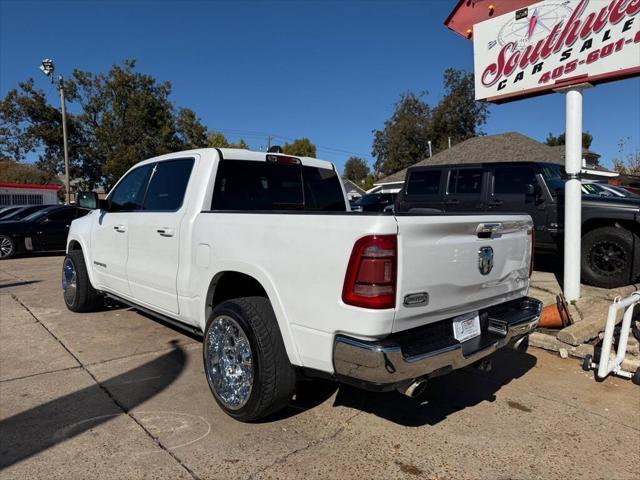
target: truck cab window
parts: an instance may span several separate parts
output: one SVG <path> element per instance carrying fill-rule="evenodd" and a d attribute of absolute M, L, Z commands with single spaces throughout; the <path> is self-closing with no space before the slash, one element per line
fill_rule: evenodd
<path fill-rule="evenodd" d="M 155 211 L 176 211 L 181 207 L 194 163 L 194 159 L 177 159 L 157 163 L 151 178 L 144 201 L 143 209 Z"/>
<path fill-rule="evenodd" d="M 439 193 L 441 174 L 441 170 L 429 170 L 419 171 L 420 170 L 411 172 L 408 181 L 406 195 L 435 195 Z"/>
<path fill-rule="evenodd" d="M 300 165 L 276 164 L 258 161 L 222 160 L 218 166 L 212 202 L 211 210 L 239 211 L 256 210 L 261 211 L 302 209 L 304 205 L 301 170 Z"/>
<path fill-rule="evenodd" d="M 498 195 L 507 194 L 526 194 L 526 185 L 538 186 L 533 169 L 522 166 L 509 166 L 507 167 L 496 167 L 494 173 L 494 194 Z"/>
<path fill-rule="evenodd" d="M 343 193 L 338 176 L 334 170 L 323 168 L 319 168 L 308 166 L 302 166 L 303 173 L 305 194 L 305 210 L 328 211 L 346 211 L 346 206 Z"/>
<path fill-rule="evenodd" d="M 459 169 L 451 170 L 448 187 L 448 194 L 473 194 L 480 195 L 481 190 L 483 170 L 480 168 L 467 168 L 465 169 Z"/>
<path fill-rule="evenodd" d="M 117 186 L 109 197 L 110 211 L 133 211 L 141 208 L 152 167 L 151 163 L 132 170 Z"/>

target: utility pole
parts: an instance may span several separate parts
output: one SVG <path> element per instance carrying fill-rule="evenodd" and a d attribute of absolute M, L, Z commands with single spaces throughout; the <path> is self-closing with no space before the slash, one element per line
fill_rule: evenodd
<path fill-rule="evenodd" d="M 433 157 L 432 156 L 432 145 L 430 139 L 428 142 L 429 154 L 429 158 Z"/>
<path fill-rule="evenodd" d="M 450 150 L 451 146 L 451 138 L 449 135 L 448 140 L 448 147 Z"/>
<path fill-rule="evenodd" d="M 62 117 L 63 139 L 64 160 L 65 176 L 66 202 L 68 205 L 71 199 L 71 195 L 69 173 L 68 147 L 66 121 L 66 103 L 64 93 L 63 80 L 63 76 L 60 74 L 58 78 L 58 83 L 60 95 L 61 109 Z"/>
<path fill-rule="evenodd" d="M 65 178 L 66 204 L 70 203 L 71 194 L 70 187 L 69 171 L 68 148 L 66 121 L 66 104 L 64 95 L 63 76 L 60 74 L 58 78 L 58 87 L 60 96 L 62 120 L 63 138 L 64 172 Z M 54 64 L 52 59 L 44 59 L 41 63 L 40 69 L 45 75 L 51 79 L 52 84 L 55 83 L 54 78 Z"/>
<path fill-rule="evenodd" d="M 272 135 L 268 135 L 267 138 L 267 152 L 271 147 Z"/>

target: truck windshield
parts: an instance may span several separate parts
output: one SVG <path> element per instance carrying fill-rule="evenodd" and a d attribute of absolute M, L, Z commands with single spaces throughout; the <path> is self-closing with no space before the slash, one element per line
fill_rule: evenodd
<path fill-rule="evenodd" d="M 566 177 L 564 170 L 560 165 L 552 164 L 548 164 L 546 165 L 542 165 L 542 174 L 544 179 L 552 194 L 556 194 L 562 192 L 564 189 Z"/>

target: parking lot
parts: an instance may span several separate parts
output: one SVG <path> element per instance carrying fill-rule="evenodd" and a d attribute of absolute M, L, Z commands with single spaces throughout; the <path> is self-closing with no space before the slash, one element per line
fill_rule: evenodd
<path fill-rule="evenodd" d="M 581 369 L 578 360 L 563 360 L 535 348 L 525 354 L 507 350 L 497 353 L 492 371 L 463 370 L 435 380 L 417 401 L 397 394 L 374 394 L 321 382 L 307 383 L 285 412 L 256 424 L 240 424 L 221 412 L 212 398 L 203 373 L 200 342 L 138 312 L 115 304 L 100 313 L 74 314 L 65 308 L 60 291 L 61 255 L 9 259 L 0 263 L 0 474 L 2 480 L 36 478 L 380 478 L 578 478 L 637 479 L 640 436 L 640 388 L 615 377 L 599 383 Z"/>

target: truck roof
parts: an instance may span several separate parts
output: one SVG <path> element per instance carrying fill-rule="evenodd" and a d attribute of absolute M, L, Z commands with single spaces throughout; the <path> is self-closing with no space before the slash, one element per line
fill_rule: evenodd
<path fill-rule="evenodd" d="M 224 160 L 257 161 L 266 161 L 266 155 L 278 155 L 291 156 L 299 159 L 303 165 L 326 169 L 335 170 L 334 166 L 331 162 L 310 157 L 263 152 L 264 151 L 253 151 L 245 149 L 225 148 L 202 148 L 175 152 L 159 156 L 140 162 L 138 165 L 176 158 L 176 154 L 188 155 L 199 154 L 203 159 L 211 158 L 213 153 L 220 152 Z"/>

